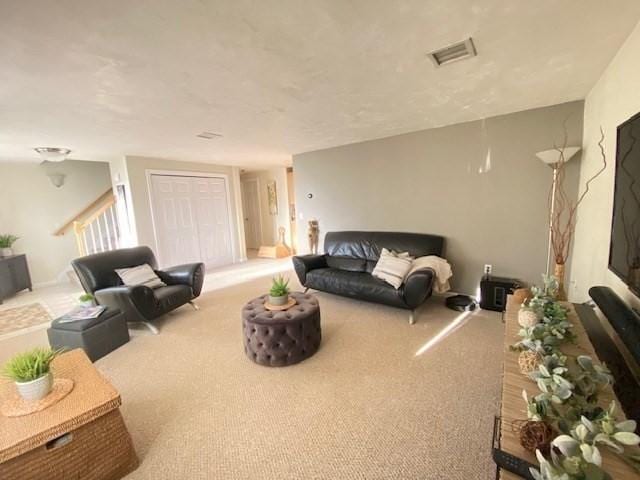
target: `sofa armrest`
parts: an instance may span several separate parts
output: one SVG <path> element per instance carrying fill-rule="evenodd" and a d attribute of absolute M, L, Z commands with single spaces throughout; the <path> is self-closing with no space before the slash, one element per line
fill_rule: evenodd
<path fill-rule="evenodd" d="M 204 278 L 204 263 L 193 263 L 189 264 L 180 265 L 161 270 L 156 271 L 161 280 L 168 285 L 186 285 L 191 286 L 193 298 L 199 297 L 202 289 Z"/>
<path fill-rule="evenodd" d="M 433 270 L 429 268 L 425 268 L 423 269 L 419 269 L 410 274 L 405 280 L 403 287 L 403 294 L 404 300 L 411 309 L 416 308 L 431 296 L 433 284 L 435 278 L 435 274 Z"/>
<path fill-rule="evenodd" d="M 106 306 L 110 308 L 117 309 L 124 313 L 127 322 L 146 321 L 155 318 L 157 309 L 157 300 L 151 288 L 142 285 L 130 286 L 120 285 L 122 286 L 111 287 L 94 291 L 94 295 L 98 304 Z"/>
<path fill-rule="evenodd" d="M 302 256 L 296 256 L 292 257 L 294 268 L 300 282 L 304 286 L 306 286 L 306 274 L 310 271 L 319 268 L 327 268 L 326 255 L 304 255 Z"/>

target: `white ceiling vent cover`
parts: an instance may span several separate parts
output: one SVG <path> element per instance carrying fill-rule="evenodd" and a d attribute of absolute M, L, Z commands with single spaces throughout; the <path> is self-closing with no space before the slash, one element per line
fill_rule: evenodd
<path fill-rule="evenodd" d="M 473 40 L 470 38 L 466 40 L 435 51 L 428 54 L 437 67 L 460 60 L 473 57 L 477 55 Z"/>

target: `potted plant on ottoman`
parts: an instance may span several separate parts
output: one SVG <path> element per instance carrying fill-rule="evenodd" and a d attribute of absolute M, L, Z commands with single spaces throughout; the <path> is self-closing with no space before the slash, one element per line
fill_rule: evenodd
<path fill-rule="evenodd" d="M 13 255 L 12 245 L 20 238 L 16 236 L 11 234 L 4 234 L 0 236 L 0 257 L 7 257 Z"/>
<path fill-rule="evenodd" d="M 26 400 L 39 400 L 43 398 L 51 391 L 53 384 L 53 377 L 50 370 L 50 362 L 61 352 L 58 350 L 53 350 L 49 348 L 38 348 L 19 354 L 10 359 L 3 367 L 2 375 L 14 381 L 21 397 Z"/>
<path fill-rule="evenodd" d="M 289 293 L 290 291 L 288 287 L 289 279 L 285 280 L 283 276 L 281 275 L 272 279 L 272 286 L 269 293 L 269 303 L 274 306 L 281 306 L 286 305 L 289 301 Z"/>
<path fill-rule="evenodd" d="M 89 293 L 83 293 L 78 299 L 80 303 L 81 306 L 86 307 L 90 307 L 94 306 L 94 300 L 95 300 L 93 295 Z"/>

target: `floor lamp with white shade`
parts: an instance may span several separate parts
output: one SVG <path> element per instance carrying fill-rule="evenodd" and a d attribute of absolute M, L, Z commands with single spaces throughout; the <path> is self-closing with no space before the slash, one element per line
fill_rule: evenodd
<path fill-rule="evenodd" d="M 582 147 L 573 146 L 571 147 L 556 148 L 536 153 L 537 157 L 553 169 L 553 179 L 549 212 L 547 260 L 546 269 L 546 274 L 549 276 L 551 260 L 553 223 L 558 183 L 558 168 L 561 163 L 566 163 L 580 151 Z"/>

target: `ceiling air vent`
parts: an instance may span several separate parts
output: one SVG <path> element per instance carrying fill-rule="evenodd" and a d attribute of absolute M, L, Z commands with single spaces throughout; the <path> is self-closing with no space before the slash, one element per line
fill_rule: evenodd
<path fill-rule="evenodd" d="M 222 137 L 222 135 L 217 133 L 210 132 L 206 132 L 206 131 L 196 135 L 196 136 L 200 138 L 207 139 L 213 139 Z"/>
<path fill-rule="evenodd" d="M 470 38 L 466 40 L 435 51 L 428 54 L 437 67 L 456 61 L 472 57 L 477 55 L 473 40 Z"/>

